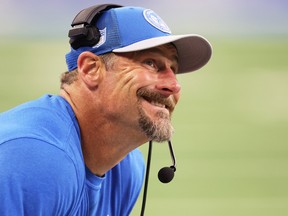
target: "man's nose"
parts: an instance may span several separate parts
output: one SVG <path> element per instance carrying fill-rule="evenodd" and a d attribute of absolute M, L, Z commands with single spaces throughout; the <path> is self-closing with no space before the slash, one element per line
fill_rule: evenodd
<path fill-rule="evenodd" d="M 179 93 L 181 89 L 181 87 L 176 78 L 176 75 L 172 69 L 168 68 L 166 68 L 166 69 L 160 72 L 159 71 L 158 79 L 159 77 L 159 81 L 156 86 L 156 87 L 163 95 L 168 96 Z"/>

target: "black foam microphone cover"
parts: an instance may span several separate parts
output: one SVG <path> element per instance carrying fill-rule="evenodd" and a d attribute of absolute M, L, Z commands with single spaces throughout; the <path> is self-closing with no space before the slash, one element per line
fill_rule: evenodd
<path fill-rule="evenodd" d="M 158 179 L 163 183 L 169 183 L 174 177 L 175 168 L 173 167 L 163 167 L 163 168 L 159 170 L 158 175 Z"/>

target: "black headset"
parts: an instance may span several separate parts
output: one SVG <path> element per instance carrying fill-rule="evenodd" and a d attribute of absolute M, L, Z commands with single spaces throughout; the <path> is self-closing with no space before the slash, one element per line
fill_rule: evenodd
<path fill-rule="evenodd" d="M 76 49 L 83 46 L 89 46 L 91 47 L 98 43 L 100 39 L 101 35 L 98 28 L 95 26 L 97 20 L 101 14 L 103 12 L 112 8 L 116 8 L 124 6 L 113 4 L 100 4 L 102 5 L 97 5 L 84 9 L 78 13 L 74 19 L 71 24 L 72 28 L 69 32 L 68 35 L 70 39 L 69 43 L 73 49 Z"/>

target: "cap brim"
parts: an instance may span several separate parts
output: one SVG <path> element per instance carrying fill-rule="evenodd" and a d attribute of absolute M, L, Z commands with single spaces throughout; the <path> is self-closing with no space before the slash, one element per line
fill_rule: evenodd
<path fill-rule="evenodd" d="M 155 47 L 161 45 L 169 43 L 173 43 L 177 48 L 179 65 L 179 69 L 178 73 L 183 73 L 192 72 L 199 69 L 207 63 L 211 57 L 212 52 L 212 48 L 208 40 L 201 36 L 193 34 L 187 35 L 178 35 L 164 36 L 147 39 L 121 48 L 115 49 L 114 48 L 113 52 L 118 53 L 138 51 Z"/>

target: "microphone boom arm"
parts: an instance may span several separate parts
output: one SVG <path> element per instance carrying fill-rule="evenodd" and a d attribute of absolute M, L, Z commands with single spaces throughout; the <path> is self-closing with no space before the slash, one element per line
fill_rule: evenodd
<path fill-rule="evenodd" d="M 176 158 L 174 154 L 174 152 L 171 141 L 169 139 L 168 143 L 171 157 L 173 164 L 173 165 L 169 167 L 172 168 L 174 171 L 175 173 L 176 169 Z"/>
<path fill-rule="evenodd" d="M 174 152 L 171 141 L 169 140 L 168 142 L 170 153 L 171 158 L 173 163 L 173 165 L 169 167 L 164 167 L 158 171 L 158 179 L 163 183 L 167 183 L 171 181 L 173 179 L 175 171 L 176 171 L 176 159 L 174 153 Z M 142 204 L 140 216 L 144 216 L 145 209 L 146 203 L 147 194 L 148 186 L 149 175 L 150 171 L 150 167 L 152 151 L 152 141 L 149 141 L 149 145 L 147 161 L 146 173 L 145 178 L 145 182 L 144 187 Z"/>

